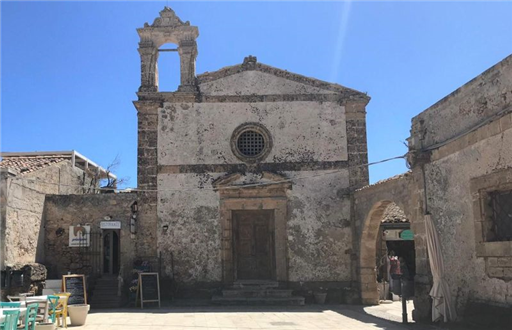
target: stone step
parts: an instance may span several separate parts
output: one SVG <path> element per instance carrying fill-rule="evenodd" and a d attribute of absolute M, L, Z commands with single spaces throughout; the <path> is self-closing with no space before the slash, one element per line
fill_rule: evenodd
<path fill-rule="evenodd" d="M 98 303 L 94 304 L 91 304 L 91 308 L 94 309 L 106 309 L 117 308 L 122 307 L 120 303 Z"/>
<path fill-rule="evenodd" d="M 305 303 L 305 297 L 249 297 L 251 298 L 243 297 L 233 297 L 213 296 L 212 299 L 212 303 L 218 305 L 247 305 L 249 306 L 254 305 L 273 306 L 277 305 L 286 306 L 303 306 Z"/>
<path fill-rule="evenodd" d="M 235 289 L 249 288 L 258 289 L 265 289 L 276 288 L 280 285 L 277 281 L 259 280 L 240 280 L 235 282 L 234 281 L 232 288 Z"/>
<path fill-rule="evenodd" d="M 95 285 L 93 291 L 96 292 L 110 292 L 114 291 L 117 292 L 117 283 L 114 287 L 114 285 L 106 286 L 99 286 Z"/>
<path fill-rule="evenodd" d="M 116 299 L 112 298 L 101 298 L 93 297 L 90 302 L 91 306 L 96 307 L 96 306 L 107 305 L 116 306 L 120 306 L 122 301 L 121 299 L 116 297 Z"/>
<path fill-rule="evenodd" d="M 98 299 L 91 299 L 91 305 L 106 303 L 120 303 L 121 301 L 121 299 L 109 299 L 111 298 L 105 299 L 102 298 Z"/>
<path fill-rule="evenodd" d="M 260 297 L 292 297 L 292 290 L 267 289 L 262 290 L 258 289 L 242 288 L 244 289 L 233 289 L 223 290 L 222 293 L 223 297 L 239 297 L 243 298 Z"/>

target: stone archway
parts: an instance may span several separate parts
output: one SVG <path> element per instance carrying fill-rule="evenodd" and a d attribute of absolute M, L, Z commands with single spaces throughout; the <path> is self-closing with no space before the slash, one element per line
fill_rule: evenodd
<path fill-rule="evenodd" d="M 427 255 L 423 209 L 423 192 L 418 188 L 421 177 L 409 172 L 357 190 L 354 196 L 354 224 L 357 237 L 354 248 L 358 256 L 358 265 L 355 276 L 360 285 L 361 295 L 361 302 L 368 305 L 379 304 L 379 297 L 377 287 L 376 257 L 377 239 L 380 224 L 387 207 L 392 203 L 396 203 L 410 222 L 410 229 L 414 232 L 415 252 L 415 270 L 414 287 L 415 291 L 413 319 L 418 320 L 424 318 L 429 313 L 430 303 L 429 293 L 431 286 L 431 275 Z"/>
<path fill-rule="evenodd" d="M 384 200 L 378 202 L 371 208 L 365 221 L 363 230 L 361 234 L 360 259 L 359 257 L 360 273 L 361 295 L 363 305 L 364 304 L 379 304 L 379 297 L 377 288 L 376 261 L 377 236 L 379 232 L 379 228 L 386 208 L 393 202 L 389 200 Z"/>

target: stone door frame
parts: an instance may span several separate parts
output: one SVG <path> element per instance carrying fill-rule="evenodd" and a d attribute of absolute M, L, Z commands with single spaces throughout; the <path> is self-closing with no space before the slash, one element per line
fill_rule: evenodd
<path fill-rule="evenodd" d="M 236 269 L 234 262 L 234 257 L 233 221 L 232 212 L 238 210 L 274 210 L 274 238 L 275 280 L 279 282 L 288 282 L 288 277 L 287 240 L 288 198 L 285 192 L 291 188 L 291 183 L 279 183 L 266 185 L 257 187 L 239 188 L 225 187 L 221 184 L 216 185 L 220 199 L 221 242 L 222 280 L 225 285 L 231 285 L 236 279 L 235 273 Z M 232 179 L 221 182 L 224 183 L 231 183 Z"/>

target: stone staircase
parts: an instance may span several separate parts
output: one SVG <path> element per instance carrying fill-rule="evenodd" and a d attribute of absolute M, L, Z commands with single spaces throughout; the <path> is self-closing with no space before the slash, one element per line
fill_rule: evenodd
<path fill-rule="evenodd" d="M 292 296 L 292 290 L 278 288 L 278 282 L 272 281 L 239 281 L 235 282 L 233 286 L 222 291 L 222 296 L 216 296 L 212 297 L 212 303 L 218 305 L 275 305 L 296 306 L 300 306 L 304 305 L 305 299 L 304 297 Z"/>
<path fill-rule="evenodd" d="M 122 302 L 121 297 L 117 295 L 118 293 L 118 281 L 116 276 L 104 276 L 98 279 L 97 280 L 90 300 L 88 303 L 92 306 L 90 307 L 96 309 L 113 308 L 117 308 L 121 307 Z"/>

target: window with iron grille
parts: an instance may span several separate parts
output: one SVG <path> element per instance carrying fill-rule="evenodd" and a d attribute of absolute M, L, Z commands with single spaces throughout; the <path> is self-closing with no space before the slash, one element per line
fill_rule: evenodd
<path fill-rule="evenodd" d="M 272 148 L 273 142 L 270 132 L 261 124 L 257 123 L 244 123 L 236 128 L 233 133 L 230 142 L 232 151 L 237 158 L 246 163 L 255 163 L 260 162 L 268 156 Z"/>
<path fill-rule="evenodd" d="M 265 147 L 265 140 L 262 134 L 253 130 L 248 130 L 239 135 L 237 143 L 237 147 L 241 154 L 248 157 L 254 157 L 260 155 L 263 151 Z"/>
<path fill-rule="evenodd" d="M 490 214 L 492 223 L 491 225 L 492 237 L 493 237 L 492 241 L 512 241 L 512 190 L 505 191 L 494 191 L 489 194 L 489 206 L 492 210 L 492 214 Z"/>

